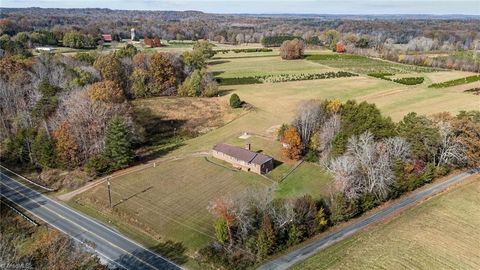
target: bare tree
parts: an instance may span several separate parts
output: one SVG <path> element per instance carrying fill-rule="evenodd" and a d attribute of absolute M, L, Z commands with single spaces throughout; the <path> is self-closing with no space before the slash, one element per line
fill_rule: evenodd
<path fill-rule="evenodd" d="M 318 129 L 320 125 L 325 119 L 325 115 L 321 108 L 320 103 L 315 100 L 308 100 L 300 103 L 294 120 L 294 125 L 297 129 L 300 135 L 302 143 L 306 146 L 309 145 L 310 138 L 314 131 Z"/>
<path fill-rule="evenodd" d="M 394 160 L 406 160 L 410 154 L 409 146 L 404 139 L 396 137 L 387 139 L 376 143 L 373 136 L 370 132 L 366 132 L 358 136 L 353 136 L 349 139 L 346 153 L 342 156 L 330 162 L 329 168 L 333 172 L 337 189 L 345 194 L 350 199 L 356 199 L 364 193 L 373 193 L 380 199 L 386 198 L 395 179 L 392 168 Z"/>
<path fill-rule="evenodd" d="M 465 150 L 460 138 L 456 135 L 450 123 L 445 121 L 441 121 L 437 123 L 440 135 L 440 145 L 438 149 L 438 161 L 437 166 L 446 165 L 452 165 L 452 166 L 465 164 L 467 162 Z"/>
<path fill-rule="evenodd" d="M 340 115 L 338 114 L 334 114 L 328 118 L 322 126 L 320 130 L 319 143 L 319 150 L 322 156 L 325 157 L 329 156 L 330 153 L 332 148 L 332 143 L 333 139 L 339 131 L 341 126 Z"/>

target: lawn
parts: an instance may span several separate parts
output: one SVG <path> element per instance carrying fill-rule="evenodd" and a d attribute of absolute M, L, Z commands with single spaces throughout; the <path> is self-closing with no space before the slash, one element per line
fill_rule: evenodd
<path fill-rule="evenodd" d="M 308 194 L 317 199 L 328 196 L 329 191 L 328 187 L 331 182 L 331 176 L 323 168 L 316 164 L 308 162 L 304 162 L 297 168 L 280 183 L 275 195 L 279 197 L 287 198 L 303 196 L 304 194 Z"/>
<path fill-rule="evenodd" d="M 478 207 L 480 203 L 480 178 L 474 181 L 431 199 L 402 214 L 398 217 L 385 224 L 380 224 L 323 250 L 305 261 L 296 265 L 291 269 L 399 269 L 480 269 L 480 214 Z"/>
<path fill-rule="evenodd" d="M 247 173 L 223 167 L 208 161 L 203 157 L 193 156 L 175 160 L 165 161 L 157 166 L 145 169 L 140 172 L 112 179 L 112 196 L 113 212 L 108 207 L 108 193 L 105 185 L 98 186 L 73 199 L 79 204 L 93 207 L 106 214 L 112 215 L 148 233 L 158 240 L 164 241 L 171 240 L 181 243 L 192 251 L 213 239 L 214 235 L 212 224 L 213 220 L 207 209 L 209 202 L 219 197 L 244 191 L 247 188 L 265 188 L 271 185 L 271 181 L 252 173 Z"/>

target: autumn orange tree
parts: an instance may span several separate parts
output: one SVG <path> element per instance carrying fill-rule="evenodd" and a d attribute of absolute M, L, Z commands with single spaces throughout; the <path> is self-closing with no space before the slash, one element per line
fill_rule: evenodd
<path fill-rule="evenodd" d="M 177 80 L 175 68 L 169 58 L 167 54 L 163 53 L 156 53 L 151 56 L 149 66 L 148 73 L 151 79 L 152 86 L 151 84 L 152 89 L 151 90 L 152 94 L 160 94 L 163 92 L 175 87 L 177 83 Z"/>
<path fill-rule="evenodd" d="M 107 80 L 108 81 L 103 81 L 92 84 L 89 89 L 88 92 L 90 99 L 97 101 L 101 101 L 109 103 L 121 103 L 126 100 L 122 89 L 117 83 L 113 81 Z"/>
<path fill-rule="evenodd" d="M 303 148 L 303 144 L 302 144 L 300 136 L 297 129 L 294 127 L 290 127 L 285 131 L 282 142 L 285 144 L 285 149 L 284 147 L 283 152 L 284 156 L 290 159 L 296 160 L 300 159 Z"/>
<path fill-rule="evenodd" d="M 54 137 L 56 141 L 56 152 L 59 159 L 61 163 L 64 167 L 70 168 L 74 168 L 79 164 L 79 160 L 78 156 L 79 148 L 77 143 L 69 131 L 70 125 L 67 123 L 63 123 L 54 133 Z"/>
<path fill-rule="evenodd" d="M 108 54 L 106 55 L 102 55 L 98 56 L 94 63 L 94 67 L 99 70 L 104 80 L 116 81 L 119 85 L 123 86 L 125 81 L 125 77 L 123 68 L 120 60 L 116 58 L 113 54 Z"/>

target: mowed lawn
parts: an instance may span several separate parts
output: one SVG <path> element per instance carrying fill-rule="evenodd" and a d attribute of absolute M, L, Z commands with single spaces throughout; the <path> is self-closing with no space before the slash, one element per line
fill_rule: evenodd
<path fill-rule="evenodd" d="M 480 269 L 480 216 L 479 208 L 480 202 L 480 177 L 472 182 L 435 197 L 405 212 L 398 217 L 383 225 L 377 225 L 366 231 L 331 246 L 292 268 L 293 270 L 320 269 L 422 269 L 426 270 L 435 269 Z"/>
<path fill-rule="evenodd" d="M 150 168 L 118 178 L 112 179 L 112 203 L 114 207 L 114 215 L 163 241 L 170 240 L 180 242 L 192 251 L 213 239 L 214 235 L 212 223 L 213 219 L 206 209 L 210 202 L 219 197 L 242 192 L 248 188 L 266 188 L 272 185 L 271 181 L 252 173 L 240 172 L 217 165 L 208 161 L 203 157 L 187 157 L 182 159 L 164 162 L 155 167 Z M 108 214 L 108 193 L 105 185 L 96 187 L 74 199 L 79 204 L 92 206 Z"/>

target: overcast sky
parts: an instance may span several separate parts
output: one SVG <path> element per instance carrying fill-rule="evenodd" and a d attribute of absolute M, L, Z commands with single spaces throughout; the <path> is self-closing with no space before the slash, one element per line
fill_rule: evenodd
<path fill-rule="evenodd" d="M 298 1 L 272 0 L 245 0 L 241 1 L 237 0 L 0 0 L 0 7 L 33 7 L 56 8 L 100 8 L 123 9 L 152 10 L 197 10 L 214 13 L 305 13 L 328 14 L 457 14 L 480 15 L 480 0 L 386 0 L 382 1 L 376 0 L 302 0 Z"/>

